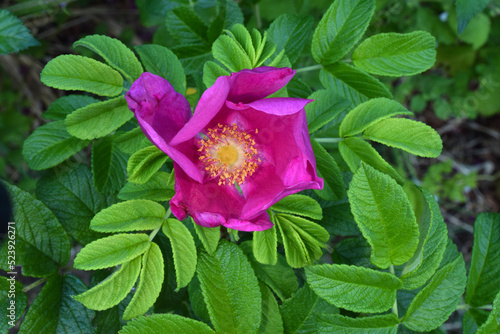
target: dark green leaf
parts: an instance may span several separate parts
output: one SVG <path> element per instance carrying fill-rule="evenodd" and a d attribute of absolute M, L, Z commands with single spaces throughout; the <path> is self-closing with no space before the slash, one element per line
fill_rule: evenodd
<path fill-rule="evenodd" d="M 324 199 L 329 200 L 339 200 L 345 196 L 345 187 L 339 167 L 334 159 L 316 140 L 312 139 L 311 140 L 312 147 L 316 158 L 316 166 L 319 172 L 324 179 L 325 184 L 323 191 L 316 191 L 317 194 Z"/>
<path fill-rule="evenodd" d="M 479 13 L 483 11 L 490 1 L 491 0 L 456 0 L 456 7 L 458 19 L 458 32 L 462 33 L 471 19 Z"/>
<path fill-rule="evenodd" d="M 42 116 L 47 119 L 56 120 L 65 120 L 66 116 L 76 110 L 84 107 L 90 104 L 96 103 L 100 101 L 92 97 L 84 95 L 68 95 L 59 98 L 50 104 L 46 112 L 43 113 Z"/>
<path fill-rule="evenodd" d="M 114 193 L 123 187 L 126 181 L 126 174 L 125 172 L 127 156 L 117 149 L 112 137 L 108 136 L 92 144 L 92 164 L 93 184 L 98 191 L 102 193 Z"/>
<path fill-rule="evenodd" d="M 259 328 L 258 333 L 263 334 L 282 334 L 284 330 L 283 325 L 283 321 L 279 309 L 278 304 L 273 294 L 267 286 L 263 283 L 259 281 L 259 285 L 262 297 L 262 321 Z"/>
<path fill-rule="evenodd" d="M 313 133 L 335 118 L 347 108 L 351 105 L 351 102 L 339 96 L 333 90 L 318 90 L 307 98 L 314 100 L 312 103 L 307 104 L 305 108 L 308 122 L 309 134 Z"/>
<path fill-rule="evenodd" d="M 301 53 L 311 33 L 314 21 L 311 17 L 301 17 L 297 15 L 283 14 L 271 23 L 271 24 L 267 32 L 270 39 L 277 44 L 277 51 L 279 52 L 284 49 L 287 56 L 292 64 L 296 61 L 298 57 Z"/>
<path fill-rule="evenodd" d="M 186 333 L 207 334 L 216 334 L 210 327 L 203 323 L 193 319 L 187 318 L 174 314 L 154 314 L 151 316 L 142 316 L 135 320 L 127 323 L 127 324 L 119 333 L 126 334 L 159 333 L 166 334 Z"/>
<path fill-rule="evenodd" d="M 0 10 L 0 54 L 5 54 L 14 53 L 32 46 L 36 46 L 40 44 L 31 34 L 28 28 L 23 25 L 22 21 L 17 18 L 7 10 Z"/>
<path fill-rule="evenodd" d="M 175 37 L 181 44 L 195 44 L 204 45 L 208 44 L 207 32 L 208 28 L 190 7 L 178 7 L 168 12 L 166 22 L 167 28 L 171 35 Z"/>
<path fill-rule="evenodd" d="M 352 318 L 345 316 L 333 314 L 326 315 L 324 314 L 318 314 L 315 318 L 319 328 L 318 333 L 342 333 L 363 334 L 367 333 L 374 334 L 394 334 L 398 333 L 398 328 L 399 320 L 397 316 L 391 313 L 391 314 L 371 316 L 367 317 Z"/>
<path fill-rule="evenodd" d="M 15 276 L 10 276 L 7 272 L 7 277 L 0 276 L 0 306 L 4 313 L 4 315 L 0 321 L 0 332 L 4 333 L 8 333 L 8 329 L 14 326 L 18 319 L 22 316 L 27 305 L 27 294 L 22 291 L 23 287 L 21 283 L 17 281 Z"/>

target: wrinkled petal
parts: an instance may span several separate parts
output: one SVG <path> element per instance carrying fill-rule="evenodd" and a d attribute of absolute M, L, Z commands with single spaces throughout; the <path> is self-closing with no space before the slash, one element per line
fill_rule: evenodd
<path fill-rule="evenodd" d="M 270 221 L 268 213 L 264 212 L 252 220 L 230 219 L 222 225 L 226 226 L 224 227 L 230 228 L 236 230 L 249 232 L 256 231 L 262 231 L 271 228 L 274 224 Z"/>
<path fill-rule="evenodd" d="M 262 99 L 276 92 L 286 85 L 291 80 L 295 73 L 295 70 L 288 68 L 259 67 L 251 70 L 243 70 L 239 72 L 231 74 L 231 88 L 227 100 L 236 103 L 240 102 L 247 103 Z"/>

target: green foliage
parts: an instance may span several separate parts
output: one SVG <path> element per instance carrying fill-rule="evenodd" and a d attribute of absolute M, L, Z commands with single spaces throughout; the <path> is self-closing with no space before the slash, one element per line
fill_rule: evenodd
<path fill-rule="evenodd" d="M 92 146 L 92 155 L 91 160 L 93 180 L 94 185 L 97 190 L 102 193 L 114 193 L 124 186 L 126 176 L 125 171 L 126 160 L 127 156 L 120 151 L 118 149 L 110 135 L 98 141 L 94 142 Z"/>
<path fill-rule="evenodd" d="M 321 314 L 316 317 L 317 325 L 323 333 L 338 333 L 336 332 L 360 334 L 366 333 L 383 334 L 394 334 L 398 333 L 399 318 L 394 314 L 390 314 L 361 318 L 352 318 L 340 315 L 327 315 Z"/>
<path fill-rule="evenodd" d="M 351 105 L 351 102 L 337 95 L 335 91 L 331 90 L 319 90 L 310 95 L 308 98 L 314 101 L 305 107 L 308 123 L 309 133 L 313 133 L 331 121 L 344 111 Z"/>
<path fill-rule="evenodd" d="M 138 184 L 128 181 L 118 194 L 118 198 L 123 200 L 144 199 L 162 202 L 171 199 L 175 193 L 172 185 L 170 182 L 172 175 L 166 172 L 159 171 L 154 174 L 151 177 L 145 184 Z"/>
<path fill-rule="evenodd" d="M 74 111 L 81 108 L 94 103 L 100 102 L 100 101 L 92 97 L 84 95 L 67 95 L 62 97 L 61 97 L 51 103 L 46 112 L 45 111 L 42 115 L 44 118 L 57 121 L 58 120 L 63 120 L 70 114 Z"/>
<path fill-rule="evenodd" d="M 141 316 L 136 320 L 127 324 L 120 332 L 124 334 L 137 334 L 146 332 L 155 333 L 173 334 L 178 333 L 188 333 L 211 334 L 216 333 L 203 323 L 198 321 L 173 314 L 155 314 L 147 317 Z"/>
<path fill-rule="evenodd" d="M 134 153 L 129 159 L 127 165 L 127 173 L 129 177 L 128 180 L 134 183 L 143 184 L 149 181 L 152 176 L 156 173 L 167 160 L 169 156 L 167 156 L 155 146 L 149 146 Z"/>
<path fill-rule="evenodd" d="M 218 246 L 221 235 L 220 226 L 212 228 L 203 227 L 193 222 L 194 228 L 198 237 L 201 241 L 204 247 L 208 254 L 213 255 Z"/>
<path fill-rule="evenodd" d="M 295 194 L 296 195 L 291 195 L 284 198 L 274 205 L 272 206 L 272 210 L 311 218 L 316 220 L 320 220 L 323 218 L 321 206 L 313 199 L 307 196 L 303 195 Z"/>
<path fill-rule="evenodd" d="M 500 329 L 500 293 L 498 293 L 493 302 L 493 305 L 492 310 L 490 314 L 484 324 L 480 326 L 476 333 L 479 334 L 484 334 L 498 332 Z"/>
<path fill-rule="evenodd" d="M 260 288 L 262 299 L 262 320 L 258 332 L 264 334 L 278 334 L 283 333 L 283 321 L 280 313 L 278 304 L 273 294 L 268 287 L 261 282 L 258 283 Z"/>
<path fill-rule="evenodd" d="M 10 326 L 9 323 L 13 321 L 15 323 L 22 315 L 27 305 L 27 294 L 23 291 L 23 287 L 21 283 L 15 280 L 13 282 L 11 277 L 5 277 L 1 276 L 0 279 L 0 306 L 4 311 L 5 316 L 0 321 L 0 331 L 3 333 L 7 333 Z"/>
<path fill-rule="evenodd" d="M 456 0 L 456 7 L 458 19 L 458 29 L 459 33 L 462 33 L 471 19 L 479 13 L 483 11 L 483 10 L 487 5 L 490 1 L 488 0 L 479 0 L 475 1 L 461 0 Z"/>
<path fill-rule="evenodd" d="M 253 253 L 258 262 L 265 264 L 273 265 L 277 263 L 277 238 L 276 227 L 274 226 L 267 230 L 261 231 L 257 231 L 253 233 Z"/>
<path fill-rule="evenodd" d="M 17 18 L 7 10 L 0 10 L 0 54 L 7 54 L 17 52 L 26 48 L 39 45 L 39 43 L 31 34 L 28 28 L 23 25 L 22 21 Z"/>
<path fill-rule="evenodd" d="M 345 189 L 340 170 L 334 158 L 317 142 L 312 138 L 311 143 L 316 159 L 316 163 L 319 175 L 324 178 L 324 189 L 315 192 L 322 198 L 326 200 L 338 200 L 344 197 L 345 193 Z"/>

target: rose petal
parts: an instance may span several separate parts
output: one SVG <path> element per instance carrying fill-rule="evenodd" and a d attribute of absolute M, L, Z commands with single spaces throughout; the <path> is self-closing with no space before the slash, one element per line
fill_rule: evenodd
<path fill-rule="evenodd" d="M 263 212 L 258 216 L 250 221 L 248 220 L 234 219 L 230 219 L 223 224 L 225 227 L 230 228 L 235 230 L 251 232 L 254 231 L 261 231 L 266 230 L 270 228 L 274 225 L 270 220 L 267 212 Z"/>

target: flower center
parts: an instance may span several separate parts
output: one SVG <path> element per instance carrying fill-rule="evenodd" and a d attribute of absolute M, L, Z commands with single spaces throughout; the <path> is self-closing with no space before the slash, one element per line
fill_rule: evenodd
<path fill-rule="evenodd" d="M 251 176 L 257 168 L 258 164 L 261 160 L 257 157 L 258 153 L 255 147 L 255 142 L 251 135 L 243 131 L 239 130 L 238 126 L 233 124 L 231 126 L 219 124 L 216 127 L 208 129 L 208 133 L 205 139 L 199 140 L 199 146 L 200 158 L 211 177 L 219 177 L 219 185 L 236 183 L 240 184 L 244 182 L 247 176 Z"/>

